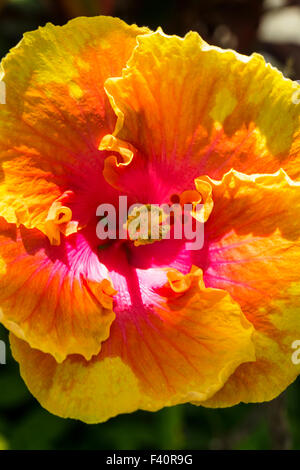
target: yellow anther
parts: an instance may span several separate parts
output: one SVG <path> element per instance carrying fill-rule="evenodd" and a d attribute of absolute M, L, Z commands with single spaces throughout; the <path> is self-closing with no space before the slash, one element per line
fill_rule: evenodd
<path fill-rule="evenodd" d="M 135 246 L 150 244 L 163 239 L 165 235 L 170 231 L 170 226 L 166 223 L 167 214 L 165 214 L 163 210 L 157 206 L 149 204 L 138 206 L 132 210 L 126 223 L 126 227 L 130 240 L 134 241 Z"/>

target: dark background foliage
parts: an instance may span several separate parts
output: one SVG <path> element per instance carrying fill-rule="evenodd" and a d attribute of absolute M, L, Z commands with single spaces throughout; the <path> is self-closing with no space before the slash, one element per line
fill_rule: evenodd
<path fill-rule="evenodd" d="M 89 425 L 70 420 L 63 420 L 46 412 L 29 393 L 19 375 L 18 367 L 11 357 L 7 346 L 7 365 L 0 365 L 0 449 L 163 449 L 300 449 L 300 379 L 291 385 L 285 393 L 271 403 L 243 405 L 221 410 L 212 410 L 190 405 L 181 405 L 155 413 L 141 412 L 117 417 L 103 424 Z M 225 48 L 230 47 L 247 54 L 257 50 L 287 75 L 295 80 L 300 79 L 300 1 L 284 0 L 145 0 L 0 0 L 0 59 L 21 39 L 23 33 L 51 21 L 55 24 L 63 24 L 75 16 L 91 16 L 101 14 L 117 16 L 130 23 L 149 26 L 153 29 L 161 25 L 166 33 L 183 35 L 191 29 L 197 31 L 209 42 Z M 0 326 L 0 339 L 8 343 L 7 332 Z"/>

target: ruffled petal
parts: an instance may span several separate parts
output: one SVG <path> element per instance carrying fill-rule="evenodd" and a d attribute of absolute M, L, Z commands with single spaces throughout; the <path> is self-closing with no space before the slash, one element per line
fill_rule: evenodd
<path fill-rule="evenodd" d="M 282 167 L 288 170 L 290 176 L 300 176 L 299 146 L 300 142 L 300 105 L 295 103 L 295 94 L 300 86 L 285 78 L 280 72 L 264 61 L 263 57 L 257 54 L 247 57 L 230 50 L 224 50 L 208 45 L 195 33 L 191 32 L 183 39 L 176 36 L 168 36 L 159 31 L 138 38 L 138 45 L 123 72 L 121 78 L 109 78 L 105 86 L 118 118 L 113 136 L 119 140 L 120 149 L 127 147 L 146 163 L 140 173 L 155 175 L 155 186 L 165 179 L 170 187 L 190 186 L 192 180 L 202 173 L 218 179 L 231 168 L 248 174 L 274 172 Z M 116 175 L 112 168 L 113 163 L 111 159 L 107 165 L 107 178 L 116 181 Z M 142 189 L 147 183 L 145 176 L 135 180 L 135 184 Z M 106 136 L 102 148 L 111 143 Z M 131 174 L 138 175 L 135 166 Z M 112 148 L 116 149 L 116 140 Z"/>
<path fill-rule="evenodd" d="M 100 351 L 102 342 L 108 338 L 111 324 L 115 317 L 113 310 L 113 295 L 116 293 L 112 287 L 107 270 L 99 261 L 97 254 L 93 252 L 83 232 L 72 236 L 63 242 L 60 247 L 51 247 L 46 237 L 37 230 L 22 227 L 17 230 L 14 224 L 9 224 L 1 218 L 0 225 L 0 321 L 8 329 L 20 338 L 24 339 L 33 347 L 50 354 L 60 363 L 70 354 L 80 354 L 88 360 Z"/>
<path fill-rule="evenodd" d="M 139 408 L 153 411 L 162 407 L 209 397 L 222 386 L 239 364 L 255 360 L 253 345 L 251 340 L 252 328 L 241 312 L 239 307 L 226 292 L 214 289 L 205 289 L 200 270 L 193 270 L 179 286 L 176 277 L 182 279 L 183 275 L 176 270 L 166 271 L 166 278 L 171 280 L 157 293 L 152 292 L 152 297 L 148 299 L 148 305 L 139 305 L 139 299 L 135 298 L 131 309 L 120 311 L 112 327 L 109 339 L 103 343 L 101 353 L 88 362 L 77 356 L 68 357 L 62 364 L 57 364 L 52 357 L 30 348 L 26 343 L 12 336 L 11 341 L 13 355 L 20 364 L 21 373 L 30 390 L 46 409 L 59 416 L 76 418 L 88 422 L 100 422 L 118 414 L 134 411 Z"/>
<path fill-rule="evenodd" d="M 255 328 L 254 338 L 256 354 L 256 362 L 240 365 L 221 391 L 205 404 L 209 406 L 229 406 L 241 402 L 259 402 L 271 400 L 284 390 L 300 374 L 300 365 L 291 360 L 294 352 L 293 343 L 300 339 L 300 274 L 299 270 L 300 256 L 300 183 L 295 183 L 282 170 L 272 175 L 258 175 L 248 176 L 232 171 L 225 175 L 222 181 L 210 181 L 214 203 L 214 210 L 206 226 L 206 258 L 201 260 L 205 266 L 204 279 L 207 286 L 226 290 L 241 307 L 247 318 Z"/>
<path fill-rule="evenodd" d="M 104 82 L 108 77 L 120 75 L 136 44 L 136 36 L 150 30 L 129 25 L 118 19 L 107 17 L 90 18 L 77 18 L 61 28 L 50 24 L 34 32 L 26 33 L 18 46 L 12 50 L 2 62 L 3 78 L 7 89 L 6 105 L 0 107 L 0 156 L 2 173 L 0 189 L 0 213 L 8 222 L 22 224 L 29 228 L 38 228 L 48 234 L 45 222 L 52 204 L 66 191 L 72 190 L 75 194 L 76 207 L 72 208 L 74 221 L 78 221 L 78 210 L 82 209 L 82 200 L 88 188 L 103 186 L 102 170 L 105 153 L 97 150 L 102 137 L 113 130 L 116 119 L 104 91 Z"/>

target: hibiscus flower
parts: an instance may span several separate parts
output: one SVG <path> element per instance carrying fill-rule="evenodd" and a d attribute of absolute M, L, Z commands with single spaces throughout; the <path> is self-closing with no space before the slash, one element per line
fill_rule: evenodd
<path fill-rule="evenodd" d="M 187 402 L 210 407 L 226 407 L 242 402 L 261 402 L 273 399 L 295 380 L 300 371 L 300 365 L 292 361 L 292 344 L 300 338 L 300 156 L 300 106 L 293 98 L 300 88 L 256 54 L 248 57 L 209 45 L 192 31 L 183 38 L 128 25 L 113 17 L 77 18 L 61 28 L 49 24 L 35 32 L 26 33 L 22 41 L 2 61 L 2 78 L 6 85 L 6 104 L 0 106 L 1 197 L 0 202 L 0 320 L 10 332 L 11 349 L 29 390 L 47 410 L 60 416 L 75 418 L 90 423 L 101 422 L 120 413 L 128 413 L 138 409 L 152 410 Z M 169 237 L 138 243 L 133 238 L 98 240 L 99 205 L 110 204 L 118 214 L 120 196 L 151 209 L 152 205 L 189 202 L 204 207 L 204 246 L 191 250 L 186 238 Z"/>

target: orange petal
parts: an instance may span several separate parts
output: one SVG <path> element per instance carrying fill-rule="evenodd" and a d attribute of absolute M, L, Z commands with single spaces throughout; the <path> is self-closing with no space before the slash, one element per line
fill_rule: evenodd
<path fill-rule="evenodd" d="M 225 291 L 203 288 L 201 270 L 195 270 L 189 275 L 190 289 L 183 289 L 177 293 L 166 285 L 164 297 L 156 296 L 161 302 L 152 309 L 140 307 L 137 311 L 120 312 L 112 326 L 109 339 L 103 344 L 100 355 L 87 362 L 77 356 L 71 356 L 58 365 L 52 357 L 30 348 L 26 343 L 11 335 L 12 354 L 20 364 L 21 373 L 30 390 L 46 409 L 62 417 L 70 417 L 92 423 L 104 421 L 117 414 L 130 412 L 139 408 L 153 411 L 165 406 L 208 398 L 221 387 L 239 364 L 255 359 L 251 337 L 252 328 L 241 312 L 239 307 Z"/>
<path fill-rule="evenodd" d="M 115 317 L 112 308 L 114 291 L 108 278 L 107 270 L 99 263 L 97 255 L 92 252 L 82 233 L 74 235 L 66 240 L 58 247 L 51 247 L 46 237 L 37 230 L 22 228 L 18 231 L 13 224 L 7 224 L 2 218 L 0 225 L 0 246 L 1 272 L 0 295 L 0 321 L 8 329 L 20 338 L 24 339 L 33 347 L 52 355 L 60 363 L 68 354 L 80 354 L 87 359 L 100 352 L 101 344 L 109 335 L 110 326 Z"/>
<path fill-rule="evenodd" d="M 49 24 L 36 31 L 25 34 L 23 40 L 2 61 L 3 78 L 7 89 L 6 105 L 0 106 L 0 156 L 2 167 L 2 175 L 0 189 L 0 213 L 8 222 L 22 224 L 29 228 L 38 228 L 46 234 L 50 229 L 44 226 L 51 206 L 66 190 L 85 191 L 89 184 L 88 178 L 98 170 L 98 185 L 102 177 L 103 153 L 98 150 L 99 144 L 103 136 L 113 130 L 116 119 L 104 91 L 104 82 L 108 77 L 120 75 L 136 44 L 136 36 L 149 30 L 127 25 L 119 19 L 107 17 L 77 18 L 62 27 Z"/>
<path fill-rule="evenodd" d="M 205 404 L 208 406 L 228 406 L 241 402 L 259 402 L 271 400 L 284 390 L 300 374 L 300 365 L 294 363 L 292 359 L 294 342 L 300 339 L 300 275 L 299 271 L 300 255 L 300 183 L 294 183 L 282 170 L 273 175 L 259 175 L 247 176 L 231 170 L 219 183 L 208 179 L 213 188 L 214 210 L 206 226 L 206 239 L 208 254 L 204 278 L 206 286 L 224 289 L 238 302 L 246 316 L 255 328 L 254 339 L 257 359 L 255 363 L 241 365 L 232 376 L 221 391 Z"/>
<path fill-rule="evenodd" d="M 135 148 L 137 153 L 171 180 L 179 173 L 182 178 L 195 175 L 206 174 L 212 177 L 220 177 L 231 168 L 248 173 L 263 173 L 277 170 L 281 167 L 288 169 L 290 176 L 300 176 L 299 152 L 300 138 L 300 104 L 295 104 L 294 96 L 300 86 L 283 77 L 281 73 L 270 65 L 266 64 L 262 56 L 255 54 L 249 57 L 208 45 L 195 33 L 191 32 L 183 39 L 176 36 L 167 36 L 160 30 L 138 38 L 138 45 L 122 74 L 122 78 L 110 78 L 104 85 L 119 118 L 113 135 L 121 141 L 120 146 L 126 141 Z"/>

